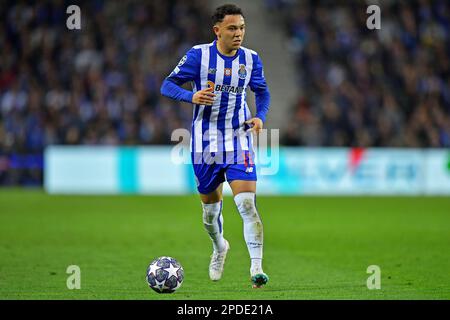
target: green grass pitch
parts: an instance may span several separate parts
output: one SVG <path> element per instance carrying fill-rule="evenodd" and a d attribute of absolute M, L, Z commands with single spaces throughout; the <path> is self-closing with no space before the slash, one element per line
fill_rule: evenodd
<path fill-rule="evenodd" d="M 264 268 L 270 277 L 269 285 L 262 289 L 252 289 L 249 280 L 249 259 L 242 232 L 242 222 L 231 197 L 224 199 L 224 231 L 231 245 L 222 280 L 214 283 L 209 280 L 208 271 L 211 243 L 203 228 L 200 202 L 197 196 L 50 196 L 41 191 L 11 190 L 0 190 L 0 299 L 301 299 L 450 299 L 450 197 L 258 197 L 258 206 L 265 228 Z M 174 256 L 185 268 L 185 282 L 175 294 L 161 295 L 149 289 L 145 281 L 145 272 L 148 264 L 153 258 L 165 255 Z M 78 265 L 81 269 L 81 290 L 69 290 L 66 286 L 68 265 Z M 381 290 L 369 290 L 365 284 L 369 275 L 366 271 L 369 265 L 378 265 L 381 270 Z"/>

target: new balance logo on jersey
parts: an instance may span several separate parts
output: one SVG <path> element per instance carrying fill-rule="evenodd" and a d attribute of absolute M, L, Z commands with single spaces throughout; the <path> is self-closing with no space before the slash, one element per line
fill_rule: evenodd
<path fill-rule="evenodd" d="M 253 167 L 247 167 L 245 171 L 247 173 L 252 173 L 253 171 Z"/>

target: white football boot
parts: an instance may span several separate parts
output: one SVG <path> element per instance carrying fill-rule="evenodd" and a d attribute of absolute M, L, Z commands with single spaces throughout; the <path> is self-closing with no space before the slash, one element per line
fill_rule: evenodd
<path fill-rule="evenodd" d="M 223 240 L 225 241 L 225 248 L 224 250 L 219 252 L 217 251 L 213 251 L 211 258 L 209 269 L 209 275 L 211 280 L 216 281 L 220 280 L 222 276 L 224 268 L 225 259 L 228 251 L 230 248 L 230 246 L 227 240 Z"/>

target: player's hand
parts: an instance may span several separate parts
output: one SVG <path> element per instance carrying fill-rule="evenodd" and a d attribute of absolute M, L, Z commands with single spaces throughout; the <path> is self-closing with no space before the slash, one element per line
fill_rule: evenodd
<path fill-rule="evenodd" d="M 247 124 L 251 126 L 251 128 L 247 131 L 249 132 L 254 131 L 258 135 L 263 128 L 263 122 L 260 118 L 254 117 L 256 118 L 252 118 L 244 122 Z"/>
<path fill-rule="evenodd" d="M 214 103 L 215 97 L 216 96 L 213 92 L 213 88 L 209 88 L 198 91 L 193 95 L 192 102 L 194 104 L 206 105 L 210 106 Z"/>

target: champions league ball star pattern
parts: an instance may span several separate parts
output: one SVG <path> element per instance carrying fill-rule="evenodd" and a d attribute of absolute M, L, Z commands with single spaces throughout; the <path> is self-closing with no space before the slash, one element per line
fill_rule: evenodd
<path fill-rule="evenodd" d="M 182 267 L 177 260 L 173 258 L 163 256 L 165 257 L 160 257 L 152 261 L 147 269 L 146 279 L 148 283 L 149 287 L 158 293 L 172 293 L 176 291 L 181 285 L 183 281 L 184 277 L 184 271 Z"/>

